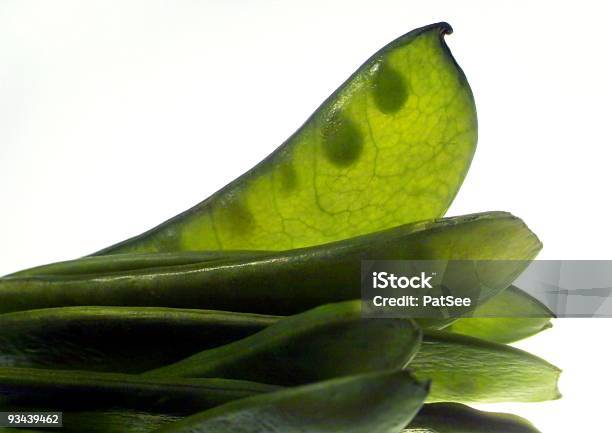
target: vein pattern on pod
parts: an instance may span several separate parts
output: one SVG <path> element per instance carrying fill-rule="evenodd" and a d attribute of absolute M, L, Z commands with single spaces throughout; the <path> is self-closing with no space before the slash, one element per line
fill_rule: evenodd
<path fill-rule="evenodd" d="M 561 370 L 542 359 L 521 350 L 508 346 L 457 334 L 437 331 L 430 331 L 425 334 L 419 351 L 408 367 L 420 378 L 433 380 L 429 401 L 433 402 L 450 401 L 468 403 L 490 403 L 510 401 L 524 402 L 541 401 L 557 399 L 561 396 L 556 386 Z"/>
<path fill-rule="evenodd" d="M 475 150 L 477 138 L 477 119 L 472 93 L 463 73 L 453 58 L 443 38 L 452 31 L 447 23 L 438 23 L 415 30 L 395 40 L 376 53 L 343 83 L 287 141 L 255 167 L 191 209 L 141 235 L 104 250 L 97 254 L 194 250 L 235 249 L 283 250 L 320 244 L 381 230 L 398 225 L 442 216 L 450 205 L 467 172 Z"/>

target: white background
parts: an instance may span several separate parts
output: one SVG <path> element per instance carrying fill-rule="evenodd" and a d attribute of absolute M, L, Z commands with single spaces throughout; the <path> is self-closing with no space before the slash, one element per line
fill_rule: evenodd
<path fill-rule="evenodd" d="M 488 210 L 508 210 L 523 218 L 546 244 L 540 258 L 571 259 L 611 259 L 610 215 L 612 63 L 610 53 L 610 13 L 605 2 L 521 1 L 311 1 L 300 2 L 263 1 L 89 2 L 1 0 L 0 9 L 0 275 L 25 267 L 86 254 L 149 228 L 201 200 L 250 167 L 280 144 L 352 71 L 382 45 L 413 28 L 441 20 L 449 21 L 456 31 L 446 39 L 472 84 L 479 112 L 480 132 L 479 146 L 468 177 L 448 215 Z M 555 328 L 520 345 L 563 367 L 562 400 L 539 404 L 496 405 L 528 417 L 545 433 L 609 431 L 610 356 L 608 346 L 612 320 L 558 319 Z"/>

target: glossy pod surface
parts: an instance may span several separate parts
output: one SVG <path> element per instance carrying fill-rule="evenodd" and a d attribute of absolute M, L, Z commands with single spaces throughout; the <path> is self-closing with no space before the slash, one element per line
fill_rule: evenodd
<path fill-rule="evenodd" d="M 304 384 L 337 377 L 370 372 L 386 369 L 400 369 L 406 366 L 418 349 L 422 332 L 413 320 L 407 319 L 361 319 L 361 301 L 357 300 L 322 306 L 298 315 L 289 317 L 249 337 L 221 347 L 201 352 L 172 365 L 149 372 L 147 376 L 217 377 L 248 380 L 287 386 Z"/>
<path fill-rule="evenodd" d="M 488 273 L 484 262 L 481 271 L 481 275 L 488 275 L 488 281 L 478 283 L 482 299 L 490 297 L 507 287 L 541 248 L 541 243 L 520 219 L 503 212 L 491 212 L 416 223 L 325 245 L 265 255 L 260 258 L 244 258 L 219 262 L 177 266 L 97 275 L 32 277 L 9 277 L 0 279 L 0 311 L 7 312 L 39 308 L 84 305 L 156 306 L 212 309 L 285 315 L 297 313 L 322 304 L 361 297 L 360 260 L 375 259 L 431 260 L 436 259 L 493 259 L 510 261 L 504 270 L 495 265 Z"/>
<path fill-rule="evenodd" d="M 464 405 L 455 403 L 436 403 L 424 405 L 417 415 L 402 433 L 540 433 L 530 422 L 518 416 L 510 414 L 480 411 Z"/>
<path fill-rule="evenodd" d="M 101 253 L 231 249 L 282 250 L 316 245 L 381 230 L 398 225 L 442 216 L 452 201 L 466 174 L 476 147 L 477 121 L 472 93 L 464 75 L 452 56 L 442 37 L 452 31 L 447 23 L 439 23 L 417 29 L 395 40 L 376 53 L 342 84 L 289 139 L 254 168 L 196 206 L 144 234 L 102 251 Z"/>
<path fill-rule="evenodd" d="M 111 373 L 97 373 L 86 371 L 67 371 L 13 368 L 0 368 L 0 411 L 11 409 L 25 410 L 42 407 L 48 410 L 130 410 L 148 411 L 152 413 L 175 414 L 188 414 L 254 395 L 279 390 L 274 386 L 250 382 L 218 379 L 146 378 L 142 376 Z"/>
<path fill-rule="evenodd" d="M 1 401 L 0 410 L 64 410 L 64 428 L 59 431 L 102 433 L 147 433 L 213 406 L 262 393 L 271 393 L 281 390 L 277 387 L 247 382 L 218 380 L 184 379 L 171 379 L 153 380 L 135 376 L 102 373 L 76 372 L 63 372 L 23 369 L 0 369 L 0 395 L 10 396 Z M 383 410 L 379 399 L 384 398 L 384 387 L 388 387 L 390 400 L 388 408 L 404 409 L 399 413 L 388 412 L 392 419 L 399 418 L 408 421 L 422 404 L 426 394 L 426 386 L 418 383 L 407 372 L 379 372 L 368 375 L 356 376 L 288 390 L 284 393 L 293 396 L 290 400 L 285 400 L 282 395 L 271 395 L 266 404 L 283 401 L 282 407 L 288 415 L 303 405 L 305 411 L 309 405 L 331 404 L 332 408 L 324 412 L 325 422 L 331 428 L 335 415 L 340 420 L 355 411 L 355 419 L 359 418 L 357 413 L 367 406 L 369 410 Z M 260 407 L 261 399 L 249 399 L 236 406 L 249 410 Z M 305 429 L 309 420 L 297 418 L 294 422 L 303 422 Z M 339 410 L 337 414 L 331 413 L 331 409 Z M 316 390 L 316 394 L 311 394 L 309 389 Z M 300 389 L 306 390 L 308 394 L 303 394 Z M 228 413 L 227 408 L 219 412 Z"/>
<path fill-rule="evenodd" d="M 383 372 L 337 379 L 294 388 L 232 402 L 187 418 L 181 421 L 167 425 L 157 432 L 162 433 L 251 433 L 255 432 L 278 433 L 397 433 L 411 420 L 421 407 L 427 394 L 427 385 L 418 383 L 408 372 L 401 371 Z"/>
<path fill-rule="evenodd" d="M 6 366 L 139 373 L 175 362 L 200 351 L 230 343 L 255 333 L 277 321 L 278 317 L 244 313 L 151 307 L 65 307 L 15 312 L 0 315 L 0 366 Z"/>

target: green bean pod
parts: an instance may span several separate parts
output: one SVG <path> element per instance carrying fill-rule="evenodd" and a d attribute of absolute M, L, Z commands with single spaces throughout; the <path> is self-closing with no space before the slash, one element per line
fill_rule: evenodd
<path fill-rule="evenodd" d="M 204 350 L 230 343 L 253 334 L 278 321 L 283 316 L 275 316 L 233 312 L 152 307 L 95 307 L 67 307 L 22 311 L 0 315 L 0 366 L 6 366 L 139 373 L 173 363 Z M 531 297 L 512 286 L 485 304 L 478 307 L 470 318 L 461 318 L 445 330 L 503 343 L 530 335 L 549 326 L 550 319 L 546 317 L 531 317 L 532 314 L 545 314 L 547 310 L 532 307 L 542 304 L 532 302 L 524 303 Z M 479 317 L 492 311 L 500 315 L 509 312 L 530 317 Z"/>
<path fill-rule="evenodd" d="M 226 404 L 186 419 L 184 415 L 120 409 L 85 411 L 65 410 L 63 414 L 63 428 L 57 430 L 68 433 L 153 433 L 159 428 L 179 428 L 184 431 L 196 422 L 203 429 L 217 433 L 230 432 L 248 432 L 259 431 L 265 425 L 267 431 L 293 432 L 306 430 L 311 433 L 341 432 L 346 433 L 397 432 L 412 418 L 422 404 L 427 392 L 427 385 L 416 382 L 407 372 L 398 371 L 394 372 L 379 372 L 367 375 L 353 376 L 270 393 L 268 398 L 263 399 L 248 397 L 235 402 L 238 404 Z M 195 405 L 187 404 L 188 409 L 181 412 L 188 416 Z M 40 429 L 35 431 L 48 433 L 48 429 Z M 14 433 L 14 429 L 6 429 L 7 433 Z M 223 418 L 233 418 L 226 423 Z M 220 421 L 224 426 L 217 426 Z M 1 427 L 0 432 L 5 433 Z"/>
<path fill-rule="evenodd" d="M 0 411 L 17 410 L 28 410 L 36 408 L 44 408 L 48 410 L 126 410 L 145 411 L 156 413 L 185 415 L 223 404 L 233 400 L 244 398 L 258 394 L 271 392 L 280 389 L 275 386 L 243 381 L 220 379 L 146 378 L 140 375 L 132 375 L 112 373 L 97 373 L 86 371 L 30 369 L 2 367 L 0 371 Z"/>
<path fill-rule="evenodd" d="M 161 433 L 247 433 L 260 432 L 297 433 L 301 432 L 316 433 L 396 433 L 410 421 L 421 407 L 427 394 L 428 385 L 417 382 L 407 371 L 394 371 L 390 372 L 380 372 L 331 380 L 284 390 L 229 403 L 189 417 L 177 422 L 168 424 L 156 432 Z"/>
<path fill-rule="evenodd" d="M 204 350 L 230 343 L 253 334 L 278 321 L 283 316 L 275 316 L 233 312 L 152 307 L 95 307 L 67 307 L 22 311 L 0 315 L 0 366 L 6 366 L 139 373 L 173 363 Z M 547 314 L 548 310 L 524 292 L 512 286 L 473 312 L 474 317 L 461 318 L 443 330 L 503 343 L 510 342 L 551 326 L 549 317 L 531 317 L 535 314 Z M 488 314 L 507 315 L 509 310 L 519 317 L 479 317 Z"/>
<path fill-rule="evenodd" d="M 286 318 L 249 337 L 221 347 L 200 352 L 174 364 L 145 373 L 149 377 L 177 376 L 186 377 L 217 377 L 239 379 L 286 386 L 291 386 L 325 380 L 335 377 L 370 372 L 385 369 L 400 369 L 405 367 L 418 349 L 422 332 L 413 320 L 407 319 L 362 319 L 361 314 L 361 300 L 321 306 L 307 312 Z"/>
<path fill-rule="evenodd" d="M 249 411 L 264 401 L 250 397 L 269 392 L 271 398 L 264 400 L 271 404 L 282 401 L 287 415 L 292 409 L 285 404 L 296 404 L 293 410 L 297 410 L 301 404 L 308 406 L 331 404 L 330 410 L 324 412 L 327 423 L 332 423 L 334 415 L 339 418 L 350 416 L 357 420 L 363 404 L 367 403 L 369 409 L 382 410 L 382 399 L 388 399 L 388 406 L 399 413 L 394 415 L 407 422 L 423 403 L 428 386 L 418 383 L 409 373 L 400 371 L 377 372 L 366 375 L 353 376 L 286 390 L 277 387 L 249 382 L 214 379 L 170 379 L 156 380 L 146 379 L 141 376 L 101 373 L 0 368 L 0 396 L 4 397 L 0 402 L 0 410 L 25 411 L 33 410 L 46 411 L 59 410 L 63 412 L 63 427 L 60 431 L 76 433 L 148 433 L 199 412 L 238 399 L 242 402 L 239 406 Z M 289 399 L 279 400 L 278 391 L 282 391 Z M 227 408 L 220 406 L 221 412 L 225 413 Z M 385 388 L 390 393 L 385 397 Z"/>
<path fill-rule="evenodd" d="M 6 366 L 139 373 L 173 363 L 200 351 L 230 343 L 255 333 L 276 322 L 278 317 L 244 313 L 152 307 L 69 307 L 22 311 L 0 315 L 0 366 Z"/>
<path fill-rule="evenodd" d="M 510 286 L 501 293 L 474 310 L 471 317 L 462 317 L 444 329 L 447 331 L 479 338 L 500 343 L 511 343 L 529 337 L 552 327 L 551 320 L 555 315 L 544 305 L 539 301 L 515 286 Z"/>
<path fill-rule="evenodd" d="M 425 405 L 402 433 L 540 433 L 530 422 L 518 416 L 511 414 L 480 411 L 465 405 L 456 403 L 434 403 Z"/>
<path fill-rule="evenodd" d="M 462 335 L 436 331 L 429 331 L 424 334 L 419 351 L 408 366 L 418 378 L 432 380 L 432 386 L 428 401 L 435 402 L 485 403 L 508 402 L 531 402 L 557 399 L 561 397 L 557 384 L 561 371 L 553 365 L 538 357 L 521 350 L 505 345 Z"/>
<path fill-rule="evenodd" d="M 489 298 L 508 286 L 520 273 L 541 248 L 540 242 L 521 220 L 507 213 L 490 212 L 405 225 L 380 232 L 319 246 L 269 254 L 259 258 L 243 258 L 224 261 L 119 272 L 110 274 L 74 276 L 24 277 L 9 277 L 0 279 L 0 313 L 39 308 L 84 305 L 154 306 L 212 309 L 286 315 L 297 313 L 322 304 L 360 298 L 360 266 L 363 259 L 394 259 L 417 260 L 449 259 L 464 260 L 507 260 L 505 268 L 484 262 L 480 273 L 488 276 L 487 282 L 475 281 L 471 288 L 479 291 L 482 300 Z M 453 291 L 453 282 L 447 284 Z"/>

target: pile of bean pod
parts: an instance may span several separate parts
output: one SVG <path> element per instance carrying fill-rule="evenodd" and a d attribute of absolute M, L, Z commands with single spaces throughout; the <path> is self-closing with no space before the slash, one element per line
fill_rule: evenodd
<path fill-rule="evenodd" d="M 466 175 L 476 147 L 477 125 L 473 97 L 467 81 L 443 39 L 452 29 L 444 22 L 414 30 L 380 49 L 322 104 L 300 129 L 261 163 L 195 207 L 149 231 L 90 256 L 36 267 L 0 277 L 0 412 L 63 412 L 63 431 L 85 433 L 423 433 L 537 433 L 528 421 L 513 415 L 478 411 L 468 403 L 535 402 L 559 398 L 557 383 L 560 370 L 544 360 L 508 345 L 551 327 L 552 312 L 512 283 L 543 246 L 521 219 L 503 211 L 442 218 Z M 485 281 L 473 282 L 481 301 L 464 317 L 363 318 L 361 298 L 361 262 L 365 260 L 480 260 Z M 43 426 L 18 431 L 47 431 Z M 493 268 L 493 260 L 505 266 Z"/>

